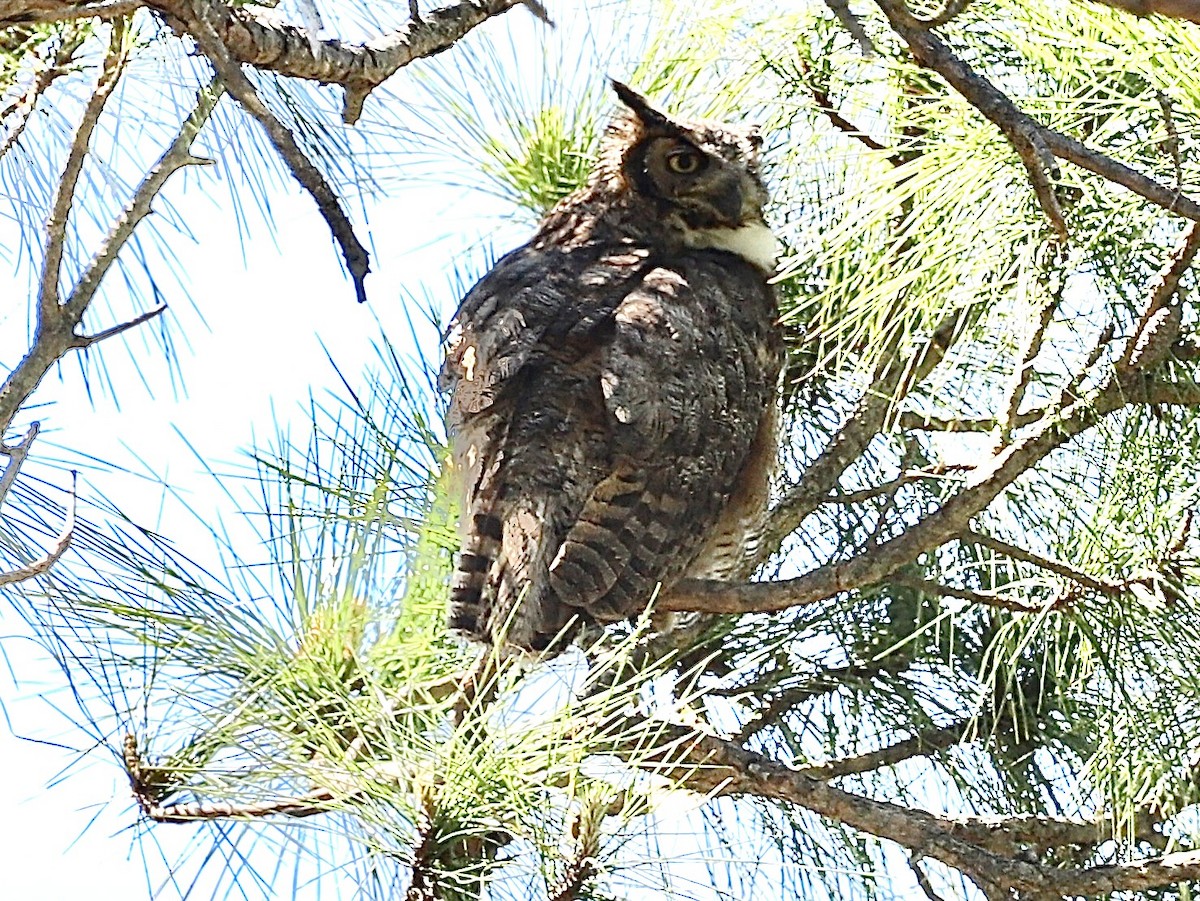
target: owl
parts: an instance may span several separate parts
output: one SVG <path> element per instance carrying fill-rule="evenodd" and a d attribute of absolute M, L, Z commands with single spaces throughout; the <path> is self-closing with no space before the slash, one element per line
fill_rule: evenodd
<path fill-rule="evenodd" d="M 662 590 L 684 577 L 720 577 L 740 560 L 764 510 L 777 441 L 777 385 L 783 360 L 775 292 L 768 279 L 775 267 L 777 241 L 763 219 L 767 194 L 759 169 L 760 136 L 751 128 L 672 118 L 619 81 L 612 84 L 622 107 L 603 134 L 596 164 L 585 187 L 550 210 L 529 242 L 503 257 L 466 295 L 448 330 L 440 385 L 451 394 L 447 420 L 452 462 L 462 490 L 462 543 L 451 585 L 448 624 L 453 633 L 507 649 L 555 653 L 583 623 L 607 624 L 635 617 Z"/>

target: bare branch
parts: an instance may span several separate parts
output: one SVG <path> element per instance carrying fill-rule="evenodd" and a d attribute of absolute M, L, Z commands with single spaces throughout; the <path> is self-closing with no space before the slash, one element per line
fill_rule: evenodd
<path fill-rule="evenodd" d="M 917 757 L 948 749 L 961 742 L 970 722 L 962 719 L 944 726 L 923 730 L 911 737 L 877 750 L 853 756 L 836 759 L 823 764 L 803 767 L 797 771 L 813 778 L 825 780 L 842 776 L 867 772 Z"/>
<path fill-rule="evenodd" d="M 214 22 L 219 20 L 219 13 L 201 0 L 188 0 L 179 4 L 176 10 L 188 32 L 192 34 L 224 85 L 250 115 L 258 121 L 294 176 L 313 198 L 341 249 L 346 266 L 354 284 L 356 297 L 360 303 L 366 300 L 364 279 L 369 271 L 369 254 L 357 237 L 338 197 L 324 177 L 300 147 L 291 131 L 270 111 L 225 44 Z"/>
<path fill-rule="evenodd" d="M 1065 563 L 1042 556 L 987 534 L 969 529 L 963 532 L 960 540 L 981 545 L 998 554 L 1026 563 L 1055 574 L 1102 594 L 1110 595 L 1121 592 L 1121 586 L 1116 583 L 1092 576 Z"/>
<path fill-rule="evenodd" d="M 39 331 L 50 323 L 59 313 L 59 281 L 67 224 L 80 174 L 89 148 L 91 138 L 104 107 L 120 76 L 126 58 L 125 29 L 114 24 L 108 48 L 96 86 L 85 108 L 71 145 L 64 170 L 58 181 L 46 226 L 47 240 L 40 283 L 39 304 Z"/>
<path fill-rule="evenodd" d="M 201 91 L 191 114 L 182 124 L 176 138 L 139 185 L 126 208 L 116 221 L 65 303 L 59 304 L 58 283 L 65 226 L 52 215 L 47 227 L 47 268 L 52 255 L 58 260 L 51 276 L 48 268 L 43 271 L 43 282 L 52 295 L 42 294 L 37 329 L 32 347 L 0 386 L 0 430 L 7 429 L 19 410 L 54 364 L 72 349 L 95 342 L 75 333 L 103 278 L 138 224 L 148 215 L 153 198 L 161 191 L 171 174 L 183 167 L 203 162 L 190 154 L 191 145 L 220 95 L 218 87 Z M 74 162 L 68 164 L 64 179 L 78 179 L 78 170 Z M 66 198 L 64 208 L 69 210 L 71 196 L 59 184 L 59 193 Z M 71 149 L 87 148 L 77 140 Z"/>
<path fill-rule="evenodd" d="M 0 452 L 8 456 L 9 460 L 0 479 L 0 505 L 1 507 L 24 462 L 27 457 L 33 442 L 38 436 L 40 429 L 40 422 L 34 421 L 30 425 L 24 437 L 14 445 L 0 445 Z"/>
<path fill-rule="evenodd" d="M 107 339 L 136 327 L 157 317 L 167 310 L 166 303 L 160 303 L 153 308 L 127 321 L 116 325 L 90 336 L 75 336 L 71 346 L 75 348 L 86 348 Z"/>
<path fill-rule="evenodd" d="M 31 579 L 48 572 L 67 550 L 70 545 L 74 532 L 76 520 L 76 487 L 77 473 L 72 472 L 72 485 L 68 507 L 63 527 L 53 547 L 41 558 L 27 565 L 6 573 L 0 573 L 0 587 L 17 583 Z"/>
<path fill-rule="evenodd" d="M 928 877 L 920 865 L 921 857 L 915 853 L 908 858 L 908 864 L 922 892 L 929 901 L 945 901 L 936 892 L 933 888 Z"/>
<path fill-rule="evenodd" d="M 888 583 L 945 597 L 950 597 L 981 605 L 990 606 L 1022 613 L 1042 613 L 1052 605 L 1042 605 L 1030 604 L 1020 600 L 1007 593 L 966 589 L 911 575 L 898 575 L 894 574 L 888 577 Z"/>
<path fill-rule="evenodd" d="M 962 473 L 973 467 L 957 464 L 951 465 L 938 464 L 924 469 L 908 470 L 888 481 L 877 485 L 850 491 L 835 491 L 826 498 L 824 504 L 856 504 L 883 495 L 893 495 L 900 487 L 920 481 L 945 478 L 951 472 Z"/>
<path fill-rule="evenodd" d="M 176 172 L 189 166 L 208 165 L 211 161 L 193 156 L 190 152 L 191 146 L 224 92 L 222 85 L 215 81 L 198 91 L 195 107 L 181 125 L 174 140 L 143 179 L 73 290 L 67 305 L 76 316 L 77 323 L 115 259 L 142 220 L 150 213 L 153 200 L 162 190 L 169 178 Z"/>
<path fill-rule="evenodd" d="M 1008 398 L 1001 421 L 1002 425 L 1001 440 L 1006 442 L 1011 436 L 1012 430 L 1020 425 L 1018 411 L 1025 398 L 1034 371 L 1033 362 L 1041 352 L 1046 332 L 1061 302 L 1065 278 L 1052 293 L 1048 301 L 1042 308 L 1034 328 L 1024 343 L 1019 364 L 1008 392 Z"/>

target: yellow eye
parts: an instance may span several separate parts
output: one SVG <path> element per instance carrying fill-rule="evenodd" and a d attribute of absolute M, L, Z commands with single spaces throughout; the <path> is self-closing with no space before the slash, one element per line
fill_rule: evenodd
<path fill-rule="evenodd" d="M 682 148 L 670 152 L 665 159 L 667 168 L 674 173 L 688 175 L 697 173 L 703 168 L 706 161 L 702 155 L 696 150 L 687 148 Z"/>

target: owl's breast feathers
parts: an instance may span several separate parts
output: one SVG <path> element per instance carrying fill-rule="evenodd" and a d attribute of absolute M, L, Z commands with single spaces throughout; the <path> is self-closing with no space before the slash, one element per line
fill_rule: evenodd
<path fill-rule="evenodd" d="M 733 253 L 699 248 L 666 255 L 638 245 L 541 246 L 534 241 L 508 255 L 467 295 L 451 326 L 440 384 L 452 394 L 448 419 L 454 461 L 464 490 L 463 549 L 452 589 L 450 626 L 472 638 L 541 650 L 554 643 L 574 616 L 604 624 L 640 613 L 660 582 L 667 587 L 687 571 L 720 571 L 697 555 L 728 555 L 740 539 L 721 533 L 746 529 L 765 504 L 766 480 L 775 455 L 774 406 L 783 353 L 774 294 L 760 269 Z"/>

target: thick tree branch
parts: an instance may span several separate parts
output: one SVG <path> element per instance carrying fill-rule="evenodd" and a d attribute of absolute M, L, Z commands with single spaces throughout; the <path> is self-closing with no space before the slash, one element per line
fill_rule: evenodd
<path fill-rule="evenodd" d="M 1187 852 L 1118 865 L 1058 869 L 1028 861 L 1022 851 L 1103 840 L 1107 824 L 1020 817 L 985 821 L 947 817 L 846 792 L 735 743 L 712 736 L 693 737 L 683 761 L 675 755 L 683 736 L 671 743 L 671 759 L 645 761 L 644 767 L 680 780 L 684 786 L 699 792 L 726 795 L 746 794 L 791 803 L 880 838 L 884 838 L 957 869 L 970 878 L 1006 891 L 1039 895 L 1094 895 L 1171 885 L 1200 876 L 1200 852 Z"/>

